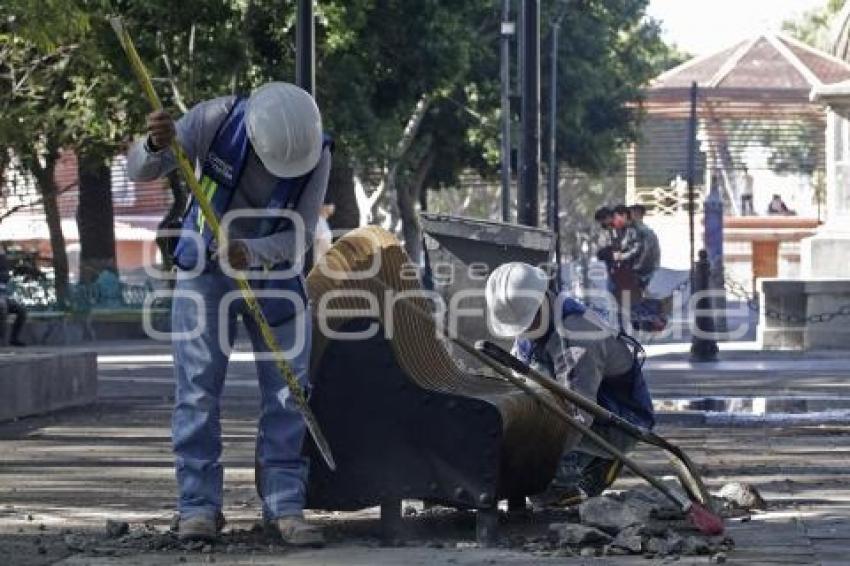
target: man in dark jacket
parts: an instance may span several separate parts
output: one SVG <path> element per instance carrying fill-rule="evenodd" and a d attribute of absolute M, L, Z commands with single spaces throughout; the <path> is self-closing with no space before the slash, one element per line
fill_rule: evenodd
<path fill-rule="evenodd" d="M 612 292 L 620 305 L 626 303 L 633 304 L 640 300 L 641 291 L 637 275 L 634 270 L 634 263 L 642 252 L 642 245 L 639 235 L 631 223 L 631 215 L 628 207 L 624 205 L 619 205 L 613 209 L 612 226 L 614 237 L 611 257 L 611 261 L 608 265 L 608 271 Z"/>
<path fill-rule="evenodd" d="M 643 205 L 638 204 L 630 206 L 632 225 L 636 231 L 641 242 L 641 253 L 635 261 L 633 267 L 640 280 L 641 289 L 646 289 L 653 275 L 660 265 L 660 259 L 661 253 L 659 241 L 655 232 L 647 225 L 643 221 L 646 209 Z"/>
<path fill-rule="evenodd" d="M 613 227 L 613 210 L 606 205 L 597 209 L 594 215 L 594 219 L 600 228 L 600 232 L 597 241 L 597 258 L 608 266 L 613 261 L 612 257 L 614 248 L 615 233 Z"/>

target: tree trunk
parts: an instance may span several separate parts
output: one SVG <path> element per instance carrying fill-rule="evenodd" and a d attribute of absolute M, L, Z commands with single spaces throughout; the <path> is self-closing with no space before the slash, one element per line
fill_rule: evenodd
<path fill-rule="evenodd" d="M 333 161 L 325 200 L 335 206 L 334 214 L 328 220 L 333 231 L 338 231 L 341 236 L 343 232 L 357 228 L 360 224 L 360 215 L 355 194 L 354 173 L 349 157 L 343 148 L 337 144 L 333 157 Z"/>
<path fill-rule="evenodd" d="M 400 166 L 404 163 L 407 153 L 415 140 L 421 125 L 433 100 L 431 93 L 426 93 L 421 96 L 408 119 L 402 134 L 390 159 L 390 164 L 380 184 L 372 193 L 367 195 L 365 191 L 365 175 L 361 175 L 359 185 L 355 182 L 355 192 L 357 196 L 360 212 L 361 222 L 365 224 L 371 222 L 374 217 L 382 197 L 385 193 L 390 194 L 395 188 Z"/>
<path fill-rule="evenodd" d="M 408 152 L 414 143 L 420 127 L 430 107 L 432 99 L 429 93 L 421 97 L 417 104 L 404 129 L 402 136 L 397 145 L 394 160 L 390 167 L 384 183 L 384 190 L 388 193 L 398 192 L 397 186 L 400 170 L 404 163 Z M 378 199 L 375 199 L 375 206 L 377 205 Z M 400 197 L 396 197 L 398 202 Z"/>
<path fill-rule="evenodd" d="M 415 207 L 420 200 L 420 196 L 434 161 L 434 155 L 430 150 L 420 162 L 410 179 L 410 184 L 406 187 L 397 186 L 397 203 L 401 220 L 401 228 L 405 249 L 413 262 L 418 265 L 422 262 L 422 238 L 421 227 Z"/>
<path fill-rule="evenodd" d="M 108 270 L 117 273 L 114 220 L 110 170 L 106 163 L 98 159 L 91 159 L 81 156 L 79 172 L 80 184 L 77 214 L 76 218 L 79 232 L 81 249 L 80 253 L 79 278 L 82 283 L 89 283 L 95 281 L 102 271 Z"/>
<path fill-rule="evenodd" d="M 58 192 L 55 184 L 54 173 L 57 157 L 55 151 L 48 151 L 46 158 L 46 165 L 43 169 L 37 162 L 31 166 L 31 171 L 36 180 L 38 187 L 43 199 L 43 206 L 50 239 L 55 289 L 58 305 L 61 309 L 67 304 L 69 281 L 69 270 L 65 239 L 62 230 L 60 213 L 58 203 Z"/>

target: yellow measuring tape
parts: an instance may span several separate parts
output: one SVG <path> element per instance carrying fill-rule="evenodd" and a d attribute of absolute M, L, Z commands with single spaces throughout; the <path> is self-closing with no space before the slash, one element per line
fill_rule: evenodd
<path fill-rule="evenodd" d="M 249 311 L 256 322 L 267 348 L 273 355 L 275 362 L 289 389 L 304 419 L 307 428 L 329 468 L 334 471 L 336 467 L 329 445 L 320 428 L 319 424 L 309 406 L 306 395 L 292 369 L 283 356 L 280 345 L 259 305 L 257 298 L 246 279 L 239 274 L 235 278 Z M 221 229 L 218 218 L 195 175 L 193 168 L 183 149 L 175 139 L 170 146 L 179 168 L 221 248 L 226 250 L 226 236 Z M 162 109 L 162 104 L 154 88 L 148 72 L 120 18 L 111 18 L 111 23 L 126 53 L 132 68 L 149 102 L 155 111 Z"/>

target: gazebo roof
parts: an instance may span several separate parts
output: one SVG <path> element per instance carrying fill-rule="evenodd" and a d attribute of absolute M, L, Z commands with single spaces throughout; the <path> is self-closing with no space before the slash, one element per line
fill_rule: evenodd
<path fill-rule="evenodd" d="M 679 117 L 686 116 L 690 105 L 690 90 L 693 83 L 697 83 L 699 104 L 710 108 L 715 117 L 749 118 L 804 117 L 822 119 L 824 114 L 822 105 L 812 100 L 812 94 L 840 84 L 850 85 L 850 64 L 825 52 L 816 49 L 786 35 L 775 33 L 762 33 L 720 51 L 697 57 L 663 73 L 654 79 L 647 88 L 641 106 L 649 114 L 657 116 Z"/>
<path fill-rule="evenodd" d="M 799 93 L 807 99 L 812 89 L 844 81 L 850 80 L 850 64 L 783 34 L 764 33 L 717 52 L 697 57 L 658 76 L 650 85 L 649 91 L 689 88 L 694 81 L 702 89 L 717 89 L 725 91 L 754 90 L 768 92 L 784 91 L 788 94 Z"/>

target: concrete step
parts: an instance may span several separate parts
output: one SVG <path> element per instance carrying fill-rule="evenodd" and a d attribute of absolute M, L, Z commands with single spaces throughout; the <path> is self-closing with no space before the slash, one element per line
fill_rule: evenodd
<path fill-rule="evenodd" d="M 94 403 L 97 392 L 97 361 L 95 352 L 73 352 L 67 351 L 52 353 L 43 352 L 31 353 L 17 349 L 13 350 L 0 350 L 0 421 L 41 414 L 60 409 Z"/>

